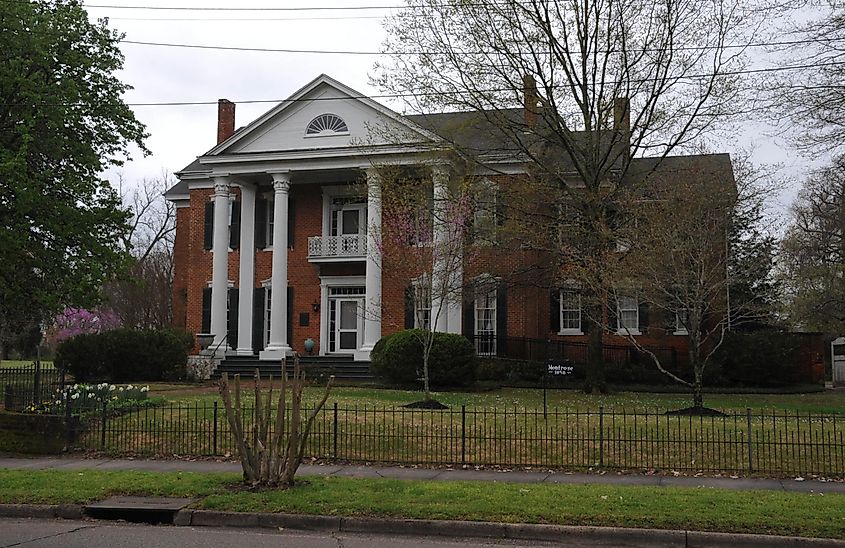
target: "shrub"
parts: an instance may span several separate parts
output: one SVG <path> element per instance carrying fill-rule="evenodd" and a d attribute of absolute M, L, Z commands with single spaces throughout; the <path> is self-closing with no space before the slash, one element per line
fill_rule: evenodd
<path fill-rule="evenodd" d="M 58 347 L 55 360 L 55 367 L 67 369 L 78 382 L 102 381 L 115 382 L 175 380 L 184 377 L 187 358 L 187 353 L 193 345 L 192 337 L 172 330 L 144 330 L 118 329 L 98 334 L 80 335 L 62 342 Z"/>
<path fill-rule="evenodd" d="M 413 329 L 398 332 L 382 338 L 376 345 L 371 353 L 372 369 L 375 376 L 393 383 L 409 386 L 421 386 L 423 366 L 423 342 L 426 335 L 423 330 Z M 429 358 L 429 377 L 430 385 L 437 388 L 469 386 L 475 382 L 477 365 L 473 344 L 467 339 L 460 335 L 444 333 L 434 333 L 433 344 Z"/>
<path fill-rule="evenodd" d="M 713 359 L 714 374 L 724 378 L 730 385 L 761 386 L 783 386 L 795 383 L 799 376 L 798 354 L 802 345 L 801 336 L 776 330 L 762 330 L 754 332 L 733 332 L 728 334 Z"/>

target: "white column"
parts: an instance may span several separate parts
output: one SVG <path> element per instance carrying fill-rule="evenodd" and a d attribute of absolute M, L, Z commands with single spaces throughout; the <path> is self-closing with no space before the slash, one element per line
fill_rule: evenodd
<path fill-rule="evenodd" d="M 439 332 L 461 333 L 462 298 L 461 291 L 463 274 L 462 269 L 462 248 L 463 242 L 462 231 L 456 229 L 456 222 L 448 206 L 449 195 L 448 193 L 449 167 L 444 165 L 437 165 L 432 168 L 434 210 L 433 215 L 433 229 L 431 293 L 433 329 Z"/>
<path fill-rule="evenodd" d="M 370 352 L 381 337 L 382 319 L 382 279 L 381 240 L 380 236 L 381 228 L 381 192 L 379 175 L 375 168 L 371 168 L 366 171 L 368 192 L 367 209 L 367 250 L 365 288 L 364 332 L 363 341 L 360 352 L 356 352 L 356 360 L 368 360 Z"/>
<path fill-rule="evenodd" d="M 270 333 L 268 345 L 260 354 L 260 360 L 274 360 L 291 353 L 291 348 L 287 339 L 287 325 L 288 249 L 287 245 L 288 235 L 288 213 L 290 182 L 290 172 L 285 172 L 272 173 L 274 192 L 274 214 L 271 286 Z"/>
<path fill-rule="evenodd" d="M 255 222 L 256 188 L 252 185 L 247 183 L 241 185 L 241 211 L 239 255 L 240 253 L 239 273 L 238 345 L 236 354 L 243 355 L 253 355 L 252 340 L 253 300 L 255 244 Z"/>
<path fill-rule="evenodd" d="M 229 227 L 230 191 L 228 175 L 214 176 L 214 205 L 213 228 L 213 242 L 212 251 L 213 257 L 211 311 L 211 332 L 215 335 L 213 349 L 223 340 L 227 333 L 227 307 L 228 273 Z M 228 349 L 228 343 L 219 347 L 223 351 Z"/>

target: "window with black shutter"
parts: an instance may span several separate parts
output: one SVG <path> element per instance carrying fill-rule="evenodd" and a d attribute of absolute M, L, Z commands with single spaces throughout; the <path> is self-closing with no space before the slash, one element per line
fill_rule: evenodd
<path fill-rule="evenodd" d="M 214 210 L 214 203 L 209 201 L 205 204 L 204 217 L 204 236 L 203 245 L 205 250 L 211 250 L 213 246 L 213 232 Z"/>
<path fill-rule="evenodd" d="M 255 247 L 258 249 L 263 249 L 267 247 L 267 218 L 268 202 L 266 199 L 260 198 L 256 200 L 255 221 Z"/>
<path fill-rule="evenodd" d="M 237 348 L 238 331 L 239 301 L 239 292 L 238 288 L 229 288 L 227 298 L 227 343 L 232 348 Z"/>
<path fill-rule="evenodd" d="M 241 201 L 235 201 L 231 203 L 231 214 L 229 246 L 232 249 L 236 249 L 239 247 L 240 235 L 240 231 L 241 205 Z"/>
<path fill-rule="evenodd" d="M 287 244 L 288 248 L 294 248 L 295 217 L 296 209 L 295 205 L 295 201 L 293 198 L 289 198 L 287 227 L 288 233 L 288 240 Z"/>
<path fill-rule="evenodd" d="M 211 327 L 211 288 L 207 287 L 202 289 L 202 308 L 201 331 L 203 333 L 210 333 Z"/>
<path fill-rule="evenodd" d="M 496 296 L 496 334 L 497 342 L 496 355 L 501 356 L 507 356 L 507 339 L 508 335 L 507 330 L 507 288 L 501 284 L 497 289 Z"/>
<path fill-rule="evenodd" d="M 264 335 L 265 327 L 264 323 L 265 315 L 265 287 L 254 288 L 253 295 L 253 308 L 252 331 L 252 344 L 253 352 L 258 352 L 264 349 Z"/>

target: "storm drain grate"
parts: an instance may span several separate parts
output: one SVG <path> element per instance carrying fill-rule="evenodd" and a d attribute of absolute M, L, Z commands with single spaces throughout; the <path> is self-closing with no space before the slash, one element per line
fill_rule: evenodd
<path fill-rule="evenodd" d="M 84 506 L 84 514 L 94 519 L 115 520 L 122 520 L 135 523 L 162 524 L 172 524 L 176 513 L 183 508 L 193 503 L 196 499 L 187 498 L 140 497 L 117 496 Z"/>

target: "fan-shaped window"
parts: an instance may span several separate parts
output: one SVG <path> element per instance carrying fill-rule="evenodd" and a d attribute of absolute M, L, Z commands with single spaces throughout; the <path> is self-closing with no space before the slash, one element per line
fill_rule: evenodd
<path fill-rule="evenodd" d="M 348 133 L 348 128 L 345 122 L 338 116 L 334 114 L 326 113 L 328 114 L 322 114 L 314 118 L 308 125 L 306 131 L 306 135 L 329 135 L 343 133 Z"/>

